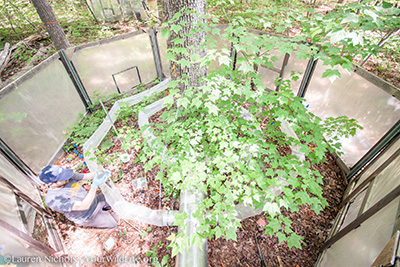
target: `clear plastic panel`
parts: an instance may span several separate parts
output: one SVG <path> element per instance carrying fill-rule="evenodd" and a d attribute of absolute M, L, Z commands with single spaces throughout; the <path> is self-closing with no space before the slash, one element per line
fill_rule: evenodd
<path fill-rule="evenodd" d="M 324 267 L 351 266 L 371 266 L 371 265 L 380 253 L 392 236 L 392 232 L 399 203 L 399 198 L 397 198 L 358 227 L 346 235 L 325 251 L 318 266 Z"/>
<path fill-rule="evenodd" d="M 2 176 L 10 182 L 16 187 L 33 200 L 38 203 L 42 203 L 41 199 L 38 192 L 37 188 L 34 187 L 21 172 L 14 168 L 12 164 L 6 159 L 4 157 L 1 153 L 0 155 L 0 175 Z"/>
<path fill-rule="evenodd" d="M 391 155 L 397 151 L 400 147 L 400 138 L 396 143 L 392 145 L 389 149 L 378 158 L 377 158 L 375 162 L 374 162 L 362 173 L 360 178 L 356 185 L 356 187 L 353 187 L 353 191 L 357 186 L 357 185 L 362 183 L 365 180 L 380 166 L 388 159 L 389 159 Z"/>
<path fill-rule="evenodd" d="M 340 229 L 342 229 L 346 227 L 346 226 L 357 218 L 362 204 L 366 193 L 366 189 L 359 194 L 357 196 L 353 202 L 351 203 L 349 207 L 342 225 L 341 225 Z"/>
<path fill-rule="evenodd" d="M 157 35 L 157 40 L 159 47 L 159 49 L 161 60 L 163 70 L 163 74 L 167 77 L 170 77 L 170 69 L 169 62 L 167 59 L 167 39 L 164 37 L 162 37 L 160 32 L 158 32 Z"/>
<path fill-rule="evenodd" d="M 122 94 L 126 93 L 130 91 L 136 86 L 140 84 L 140 82 L 138 68 L 131 68 L 121 73 L 115 74 L 114 77 L 114 82 Z"/>
<path fill-rule="evenodd" d="M 0 257 L 0 265 L 7 265 L 5 261 L 8 257 L 4 258 L 7 255 L 18 257 L 19 256 L 28 257 L 28 256 L 36 258 L 30 260 L 36 263 L 25 264 L 17 263 L 18 259 L 13 259 L 16 265 L 10 264 L 10 266 L 61 266 L 58 264 L 51 263 L 50 261 L 46 262 L 45 255 L 40 251 L 29 247 L 28 243 L 21 240 L 16 237 L 8 231 L 0 227 L 0 242 L 1 246 Z M 23 233 L 30 235 L 29 230 L 24 225 L 21 218 L 14 193 L 0 182 L 0 219 Z"/>
<path fill-rule="evenodd" d="M 85 107 L 61 62 L 53 57 L 46 67 L 36 73 L 33 77 L 21 84 L 15 89 L 0 100 L 0 135 L 4 141 L 33 171 L 38 172 L 48 163 L 59 150 L 65 141 L 63 130 L 72 125 L 76 122 L 79 113 L 85 112 Z"/>
<path fill-rule="evenodd" d="M 358 131 L 355 137 L 341 139 L 344 155 L 340 158 L 350 167 L 354 166 L 362 157 L 400 118 L 400 101 L 358 75 L 354 72 L 350 73 L 341 69 L 341 79 L 336 79 L 333 83 L 327 78 L 321 78 L 326 68 L 319 61 L 306 94 L 307 101 L 310 111 L 322 118 L 335 117 L 345 115 L 351 118 L 357 119 L 359 123 L 364 129 Z"/>
<path fill-rule="evenodd" d="M 208 34 L 208 37 L 206 38 L 209 38 L 213 40 L 213 44 L 211 49 L 215 49 L 219 52 L 221 52 L 223 48 L 229 52 L 228 56 L 230 56 L 231 47 L 231 43 L 228 40 L 220 38 L 223 36 L 214 34 Z M 218 60 L 214 60 L 210 63 L 209 70 L 210 71 L 217 70 L 221 68 Z M 223 29 L 220 30 L 223 31 Z"/>
<path fill-rule="evenodd" d="M 41 266 L 45 267 L 52 266 L 62 266 L 61 264 L 51 263 L 49 259 L 46 263 L 45 254 L 42 253 L 35 249 L 29 248 L 26 242 L 23 241 L 16 238 L 7 231 L 1 228 L 0 229 L 0 241 L 2 245 L 2 249 L 0 255 L 0 264 L 3 265 L 8 266 L 5 261 L 7 259 L 3 258 L 7 255 L 10 255 L 16 257 L 30 257 L 32 261 L 36 261 L 38 262 L 27 264 L 21 265 L 21 262 L 17 265 L 12 264 L 11 261 L 9 266 L 32 266 L 36 267 Z M 14 258 L 15 264 L 17 264 L 18 258 Z"/>
<path fill-rule="evenodd" d="M 273 61 L 273 67 L 277 69 L 281 69 L 284 59 L 285 54 L 281 54 L 278 48 L 276 48 L 270 51 L 261 50 L 261 56 L 270 58 L 271 59 L 270 62 L 271 62 L 273 57 L 276 57 L 277 60 Z"/>
<path fill-rule="evenodd" d="M 279 73 L 263 67 L 259 67 L 258 72 L 259 70 L 260 76 L 261 74 L 262 84 L 264 85 L 269 89 L 275 91 L 276 87 L 275 83 L 273 82 L 279 77 Z"/>
<path fill-rule="evenodd" d="M 370 193 L 366 204 L 365 209 L 366 210 L 375 204 L 400 184 L 400 157 L 398 157 L 376 177 L 372 185 L 372 189 Z"/>
<path fill-rule="evenodd" d="M 292 91 L 297 94 L 309 60 L 302 60 L 296 59 L 296 53 L 293 53 L 290 57 L 285 69 L 283 79 L 287 79 L 291 80 L 291 87 Z M 276 89 L 275 81 L 281 73 L 261 66 L 259 68 L 259 72 L 261 75 L 263 85 L 267 86 L 268 89 L 272 90 Z M 274 68 L 280 71 L 282 68 L 284 57 L 285 55 L 279 54 L 278 50 L 270 51 L 270 55 L 278 58 L 278 60 L 274 62 Z M 298 76 L 298 79 L 295 81 L 291 79 L 291 73 L 294 72 L 295 76 Z"/>
<path fill-rule="evenodd" d="M 0 200 L 1 198 L 0 207 L 0 216 L 1 220 L 5 221 L 5 222 L 21 231 L 28 234 L 27 230 L 22 222 L 19 212 L 19 209 L 16 200 L 15 194 L 6 186 L 4 184 L 0 182 Z"/>
<path fill-rule="evenodd" d="M 307 68 L 308 60 L 301 59 L 303 60 L 296 59 L 296 53 L 293 53 L 290 57 L 287 65 L 285 70 L 284 79 L 291 79 L 291 73 L 294 72 L 294 76 L 298 76 L 298 77 L 297 81 L 291 80 L 291 88 L 295 95 L 297 95 L 299 89 L 306 69 Z"/>
<path fill-rule="evenodd" d="M 131 1 L 122 1 L 122 2 L 114 0 L 91 0 L 86 2 L 89 4 L 93 12 L 97 19 L 112 22 L 122 20 L 122 18 L 133 18 L 133 13 L 129 3 Z M 124 3 L 124 5 L 121 4 Z"/>
<path fill-rule="evenodd" d="M 125 39 L 118 40 L 92 47 L 85 48 L 74 53 L 72 57 L 72 61 L 79 74 L 82 81 L 90 97 L 98 95 L 105 96 L 118 92 L 111 74 L 118 73 L 132 67 L 137 66 L 141 77 L 142 83 L 148 83 L 157 77 L 153 53 L 149 36 L 145 32 Z M 127 88 L 132 87 L 138 83 L 136 74 L 131 77 L 131 84 L 124 84 Z"/>

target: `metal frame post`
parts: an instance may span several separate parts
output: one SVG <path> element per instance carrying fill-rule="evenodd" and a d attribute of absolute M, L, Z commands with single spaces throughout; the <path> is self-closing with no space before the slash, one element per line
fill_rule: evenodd
<path fill-rule="evenodd" d="M 314 59 L 314 55 L 313 57 L 312 55 L 308 63 L 299 89 L 297 96 L 300 97 L 304 97 L 304 96 L 309 85 L 315 69 L 317 64 L 318 59 Z"/>
<path fill-rule="evenodd" d="M 159 47 L 157 39 L 157 35 L 156 32 L 153 27 L 151 27 L 149 33 L 151 43 L 154 59 L 155 64 L 158 78 L 162 79 L 165 77 L 163 73 L 160 54 Z"/>
<path fill-rule="evenodd" d="M 36 178 L 37 174 L 21 159 L 19 157 L 0 137 L 0 153 L 5 156 L 7 160 L 11 163 L 19 170 L 31 179 L 35 185 L 39 185 L 41 184 Z"/>
<path fill-rule="evenodd" d="M 281 83 L 285 74 L 286 67 L 287 67 L 290 56 L 289 52 L 288 54 L 287 52 L 284 57 L 284 58 L 281 69 L 280 68 L 279 75 L 279 82 L 275 89 L 275 91 L 277 91 L 278 92 L 280 87 L 280 83 Z"/>
<path fill-rule="evenodd" d="M 59 53 L 60 59 L 62 62 L 78 93 L 86 108 L 91 112 L 93 112 L 92 107 L 91 109 L 92 103 L 89 96 L 88 95 L 86 90 L 83 85 L 81 80 L 75 68 L 72 63 L 68 58 L 64 50 L 60 50 Z"/>
<path fill-rule="evenodd" d="M 378 143 L 373 146 L 353 167 L 347 176 L 348 181 L 362 170 L 365 166 L 371 162 L 373 158 L 385 148 L 396 136 L 400 134 L 400 119 L 378 142 Z"/>

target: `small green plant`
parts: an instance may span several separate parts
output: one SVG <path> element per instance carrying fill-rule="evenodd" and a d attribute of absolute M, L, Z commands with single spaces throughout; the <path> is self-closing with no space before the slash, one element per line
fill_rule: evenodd
<path fill-rule="evenodd" d="M 158 260 L 156 251 L 157 249 L 158 248 L 164 246 L 164 245 L 160 240 L 159 243 L 153 246 L 152 250 L 148 251 L 145 255 L 146 257 L 150 257 L 154 260 L 152 260 L 152 265 L 156 267 L 163 267 L 170 266 L 167 264 L 170 257 L 167 253 L 162 259 L 161 262 Z"/>
<path fill-rule="evenodd" d="M 146 236 L 146 232 L 142 232 L 144 231 L 140 232 L 140 234 L 139 234 L 141 238 L 144 238 Z"/>
<path fill-rule="evenodd" d="M 121 171 L 118 172 L 118 177 L 113 179 L 114 184 L 116 182 L 117 182 L 123 178 L 123 172 Z"/>
<path fill-rule="evenodd" d="M 95 110 L 90 114 L 85 117 L 82 113 L 78 120 L 79 122 L 69 128 L 65 130 L 66 134 L 67 142 L 64 146 L 64 150 L 67 151 L 74 149 L 75 145 L 80 146 L 84 144 L 87 140 L 95 131 L 102 122 L 105 116 L 105 112 L 101 108 Z M 89 107 L 92 108 L 94 107 Z"/>
<path fill-rule="evenodd" d="M 123 231 L 119 231 L 119 238 L 120 238 L 128 232 L 125 230 Z"/>

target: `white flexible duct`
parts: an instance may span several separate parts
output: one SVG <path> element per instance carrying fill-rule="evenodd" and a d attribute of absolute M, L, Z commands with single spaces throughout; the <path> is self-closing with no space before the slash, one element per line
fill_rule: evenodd
<path fill-rule="evenodd" d="M 100 186 L 107 201 L 118 215 L 121 218 L 150 224 L 160 226 L 172 226 L 175 220 L 174 215 L 177 211 L 163 210 L 153 210 L 144 206 L 134 204 L 127 201 L 123 198 L 119 191 L 111 180 Z M 158 92 L 165 90 L 170 80 L 171 79 L 166 79 L 157 85 L 143 92 L 115 102 L 108 115 L 99 127 L 85 143 L 83 146 L 83 150 L 86 162 L 91 172 L 92 171 L 97 171 L 102 169 L 103 167 L 98 165 L 95 154 L 94 153 L 101 142 L 112 126 L 118 115 L 122 104 L 129 103 L 131 106 L 140 102 L 146 97 Z"/>

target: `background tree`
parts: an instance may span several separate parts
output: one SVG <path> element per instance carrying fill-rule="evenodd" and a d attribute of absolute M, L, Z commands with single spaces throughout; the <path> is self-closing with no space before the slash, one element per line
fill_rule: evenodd
<path fill-rule="evenodd" d="M 61 50 L 70 47 L 70 44 L 59 22 L 56 17 L 50 4 L 48 0 L 31 0 L 40 17 L 47 30 L 54 45 L 57 50 Z"/>

